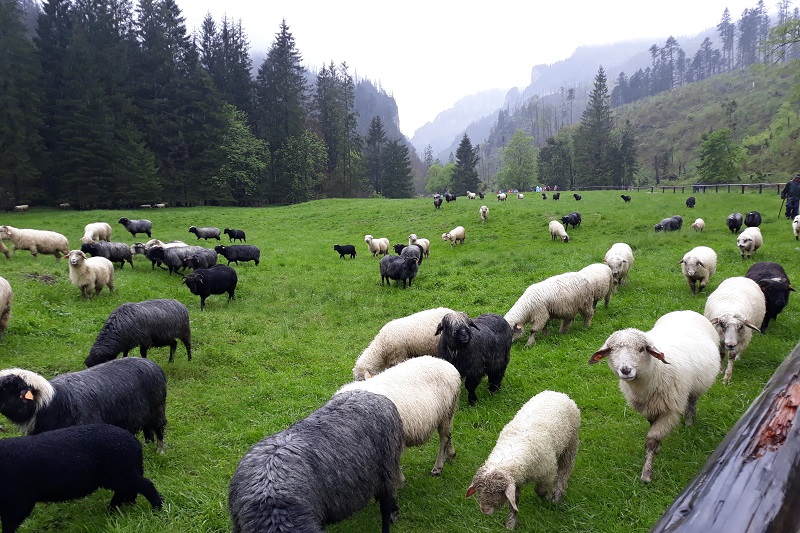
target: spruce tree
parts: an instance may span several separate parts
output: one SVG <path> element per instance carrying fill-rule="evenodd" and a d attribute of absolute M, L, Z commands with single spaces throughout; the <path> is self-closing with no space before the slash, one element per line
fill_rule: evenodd
<path fill-rule="evenodd" d="M 479 180 L 477 170 L 477 165 L 479 158 L 477 147 L 473 148 L 470 140 L 467 134 L 465 133 L 460 143 L 455 155 L 455 167 L 452 178 L 452 193 L 459 195 L 465 195 L 467 191 L 477 191 L 479 186 Z"/>
<path fill-rule="evenodd" d="M 604 70 L 601 65 L 594 81 L 594 87 L 589 96 L 589 101 L 583 113 L 581 122 L 575 136 L 575 153 L 576 173 L 579 185 L 609 185 L 613 184 L 610 148 L 611 131 L 613 127 L 607 83 Z"/>
<path fill-rule="evenodd" d="M 411 166 L 408 147 L 399 140 L 394 139 L 386 142 L 381 154 L 382 164 L 382 188 L 381 193 L 388 198 L 410 198 L 413 194 L 413 187 Z"/>
<path fill-rule="evenodd" d="M 366 138 L 364 150 L 364 156 L 367 178 L 373 190 L 378 193 L 382 193 L 383 177 L 383 165 L 382 152 L 386 142 L 386 133 L 381 118 L 376 115 L 371 120 L 369 131 Z"/>

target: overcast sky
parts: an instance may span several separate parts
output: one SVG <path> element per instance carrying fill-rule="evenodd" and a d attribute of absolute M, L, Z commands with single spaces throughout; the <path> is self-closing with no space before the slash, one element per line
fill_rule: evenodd
<path fill-rule="evenodd" d="M 538 64 L 550 64 L 566 58 L 580 45 L 605 44 L 631 39 L 652 38 L 654 44 L 662 45 L 667 36 L 691 36 L 718 23 L 726 6 L 736 22 L 745 8 L 756 8 L 758 0 L 672 0 L 668 3 L 649 0 L 572 0 L 545 2 L 524 2 L 508 0 L 473 2 L 442 0 L 387 2 L 372 0 L 283 0 L 178 0 L 190 32 L 198 28 L 207 12 L 219 23 L 223 15 L 241 21 L 252 46 L 251 56 L 265 54 L 273 42 L 282 19 L 286 20 L 306 67 L 317 69 L 324 64 L 347 62 L 350 73 L 377 82 L 396 99 L 399 110 L 401 131 L 409 137 L 420 127 L 463 97 L 486 89 L 524 87 L 529 84 L 531 68 Z M 774 12 L 778 0 L 767 0 L 764 4 Z M 686 50 L 688 56 L 696 50 Z"/>

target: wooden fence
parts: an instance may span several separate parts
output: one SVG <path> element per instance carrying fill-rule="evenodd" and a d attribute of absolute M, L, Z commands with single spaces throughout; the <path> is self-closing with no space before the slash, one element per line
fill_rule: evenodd
<path fill-rule="evenodd" d="M 631 191 L 648 191 L 652 194 L 657 190 L 665 194 L 669 189 L 674 193 L 680 192 L 684 194 L 688 188 L 692 193 L 721 192 L 737 192 L 741 191 L 742 194 L 749 190 L 756 191 L 759 195 L 765 191 L 769 193 L 774 190 L 779 195 L 786 183 L 754 183 L 742 184 L 738 183 L 736 184 L 712 184 L 666 185 L 655 185 L 649 186 L 629 187 L 624 190 Z M 623 190 L 623 188 L 619 187 L 587 187 L 574 190 Z"/>

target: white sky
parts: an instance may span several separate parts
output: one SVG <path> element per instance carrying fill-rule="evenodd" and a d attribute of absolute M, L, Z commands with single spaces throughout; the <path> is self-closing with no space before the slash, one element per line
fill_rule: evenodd
<path fill-rule="evenodd" d="M 524 87 L 529 84 L 531 68 L 538 64 L 550 64 L 569 57 L 578 46 L 609 43 L 649 37 L 660 46 L 668 36 L 691 36 L 718 23 L 725 8 L 729 9 L 733 21 L 737 21 L 745 8 L 756 8 L 758 0 L 672 0 L 668 2 L 649 0 L 577 0 L 534 2 L 503 0 L 480 2 L 442 0 L 391 2 L 360 0 L 333 1 L 329 0 L 178 0 L 189 31 L 199 28 L 207 12 L 219 23 L 223 15 L 241 22 L 252 46 L 251 55 L 265 54 L 273 42 L 284 17 L 306 67 L 318 68 L 325 64 L 347 62 L 350 73 L 380 84 L 396 100 L 399 110 L 401 131 L 409 137 L 420 127 L 463 97 L 486 89 Z M 773 13 L 778 0 L 765 0 L 766 8 Z"/>

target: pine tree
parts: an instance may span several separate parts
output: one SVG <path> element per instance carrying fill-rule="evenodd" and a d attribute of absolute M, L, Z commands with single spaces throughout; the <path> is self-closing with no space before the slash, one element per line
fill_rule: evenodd
<path fill-rule="evenodd" d="M 246 113 L 249 122 L 254 123 L 254 84 L 250 74 L 252 63 L 248 53 L 249 44 L 240 22 L 236 23 L 224 16 L 219 30 L 210 14 L 204 18 L 200 31 L 199 46 L 201 64 L 213 81 L 216 88 L 224 100 Z"/>
<path fill-rule="evenodd" d="M 571 138 L 567 130 L 563 130 L 555 137 L 548 138 L 545 142 L 545 146 L 541 148 L 538 158 L 538 164 L 540 180 L 541 182 L 551 186 L 558 186 L 559 189 L 564 189 L 573 188 L 573 160 L 571 144 Z"/>
<path fill-rule="evenodd" d="M 383 161 L 382 152 L 386 143 L 386 133 L 381 118 L 377 115 L 371 120 L 369 131 L 366 138 L 364 149 L 364 158 L 367 178 L 373 190 L 378 193 L 382 194 L 384 169 L 382 165 Z"/>
<path fill-rule="evenodd" d="M 326 153 L 325 144 L 313 133 L 307 130 L 299 135 L 288 139 L 275 155 L 282 161 L 284 176 L 288 181 L 287 185 L 288 195 L 284 201 L 291 203 L 297 203 L 309 200 L 314 197 L 315 190 L 325 177 Z"/>
<path fill-rule="evenodd" d="M 716 26 L 719 33 L 722 45 L 722 51 L 721 56 L 724 71 L 728 71 L 733 69 L 734 53 L 733 55 L 734 47 L 735 25 L 732 21 L 728 8 L 725 8 L 720 23 Z"/>
<path fill-rule="evenodd" d="M 399 140 L 395 139 L 386 142 L 381 155 L 383 172 L 381 193 L 388 198 L 410 198 L 413 194 L 413 188 L 411 166 L 408 147 Z"/>
<path fill-rule="evenodd" d="M 479 187 L 479 180 L 477 170 L 477 164 L 479 160 L 478 152 L 477 148 L 473 148 L 470 140 L 467 134 L 465 133 L 460 143 L 455 155 L 455 167 L 452 178 L 452 192 L 457 195 L 465 195 L 467 191 L 477 191 Z"/>
<path fill-rule="evenodd" d="M 609 185 L 613 184 L 610 151 L 610 141 L 613 122 L 611 114 L 607 83 L 604 70 L 601 65 L 595 78 L 594 87 L 590 94 L 587 106 L 583 113 L 581 123 L 578 128 L 575 137 L 576 171 L 580 185 Z"/>

